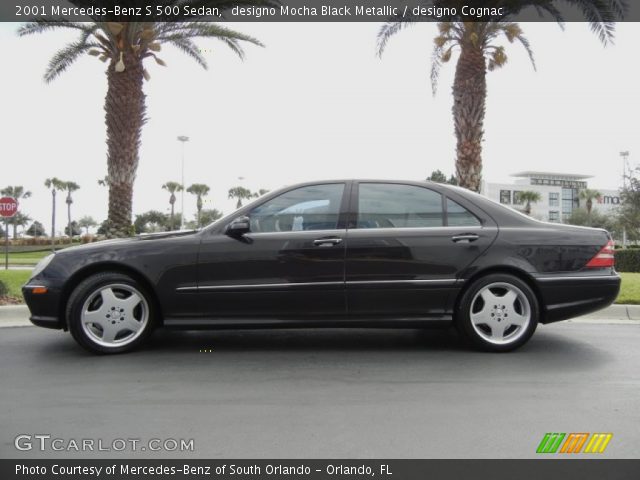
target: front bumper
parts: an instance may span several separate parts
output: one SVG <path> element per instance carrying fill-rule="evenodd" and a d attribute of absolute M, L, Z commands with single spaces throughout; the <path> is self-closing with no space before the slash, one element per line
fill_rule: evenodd
<path fill-rule="evenodd" d="M 616 273 L 607 275 L 573 276 L 551 276 L 535 278 L 542 297 L 544 307 L 541 318 L 541 323 L 550 323 L 585 315 L 607 307 L 613 303 L 619 294 L 621 279 Z"/>
<path fill-rule="evenodd" d="M 58 329 L 62 329 L 66 327 L 64 322 L 60 319 L 60 298 L 61 294 L 60 290 L 36 281 L 32 280 L 22 287 L 22 293 L 26 303 L 30 311 L 30 320 L 34 325 L 47 328 Z M 46 293 L 33 293 L 37 287 L 46 287 Z"/>

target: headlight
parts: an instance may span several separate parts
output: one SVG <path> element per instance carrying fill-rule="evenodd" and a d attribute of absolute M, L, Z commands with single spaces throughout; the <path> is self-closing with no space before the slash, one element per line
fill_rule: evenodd
<path fill-rule="evenodd" d="M 34 278 L 36 276 L 42 272 L 48 265 L 54 257 L 56 255 L 52 253 L 45 257 L 37 263 L 31 274 L 30 279 Z"/>

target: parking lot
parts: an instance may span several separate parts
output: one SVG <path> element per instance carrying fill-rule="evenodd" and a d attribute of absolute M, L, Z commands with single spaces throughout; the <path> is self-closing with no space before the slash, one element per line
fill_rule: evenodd
<path fill-rule="evenodd" d="M 564 323 L 540 327 L 529 344 L 512 354 L 486 354 L 468 350 L 453 332 L 424 330 L 285 330 L 197 332 L 157 332 L 147 347 L 132 354 L 97 357 L 82 351 L 68 334 L 31 327 L 0 328 L 0 426 L 0 458 L 85 457 L 276 458 L 532 458 L 545 432 L 613 432 L 613 437 L 604 455 L 608 458 L 638 458 L 640 446 L 640 324 Z M 15 450 L 14 439 L 19 434 L 47 434 L 60 439 L 103 439 L 106 444 L 117 438 L 194 439 L 193 452 L 94 452 Z"/>

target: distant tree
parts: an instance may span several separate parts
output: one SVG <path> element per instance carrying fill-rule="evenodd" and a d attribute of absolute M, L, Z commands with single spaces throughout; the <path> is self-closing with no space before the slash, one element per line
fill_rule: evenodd
<path fill-rule="evenodd" d="M 259 189 L 258 191 L 253 193 L 253 197 L 257 198 L 266 194 L 269 193 L 269 190 L 265 189 Z"/>
<path fill-rule="evenodd" d="M 588 212 L 585 208 L 576 208 L 566 220 L 567 224 L 605 229 L 612 233 L 615 233 L 617 239 L 620 232 L 620 226 L 617 215 L 604 215 L 597 211 Z"/>
<path fill-rule="evenodd" d="M 85 232 L 87 236 L 89 233 L 89 228 L 90 228 L 94 227 L 99 225 L 98 224 L 93 217 L 89 216 L 83 216 L 78 222 L 78 226 L 85 229 Z"/>
<path fill-rule="evenodd" d="M 71 206 L 73 203 L 72 193 L 78 190 L 80 187 L 78 184 L 72 181 L 64 182 L 64 190 L 66 190 L 67 194 L 65 201 L 67 205 L 68 221 L 67 225 L 66 232 L 74 231 L 71 224 Z M 71 242 L 73 236 L 72 234 L 66 233 L 70 236 Z"/>
<path fill-rule="evenodd" d="M 222 212 L 216 209 L 203 209 L 200 214 L 200 224 L 204 226 L 212 223 L 217 220 L 223 216 Z"/>
<path fill-rule="evenodd" d="M 438 169 L 439 170 L 434 170 L 431 174 L 427 179 L 429 181 L 440 183 L 446 183 L 447 179 L 445 175 L 442 171 Z"/>
<path fill-rule="evenodd" d="M 46 232 L 43 225 L 38 221 L 34 221 L 28 229 L 27 228 L 26 234 L 35 237 L 46 236 Z"/>
<path fill-rule="evenodd" d="M 21 212 L 18 212 L 12 217 L 8 219 L 7 223 L 12 226 L 13 231 L 12 235 L 13 239 L 17 239 L 17 227 L 22 227 L 23 228 L 27 226 L 32 219 L 27 215 Z"/>
<path fill-rule="evenodd" d="M 135 234 L 164 231 L 168 230 L 170 220 L 168 215 L 159 211 L 151 210 L 138 215 L 137 214 L 134 223 Z"/>
<path fill-rule="evenodd" d="M 457 185 L 457 180 L 455 176 L 451 175 L 448 180 L 443 172 L 438 169 L 432 172 L 431 174 L 426 180 L 438 183 L 444 183 L 453 185 Z"/>
<path fill-rule="evenodd" d="M 6 196 L 14 198 L 19 203 L 21 199 L 25 199 L 30 198 L 32 194 L 30 191 L 26 191 L 23 186 L 8 186 L 0 190 L 0 194 L 2 194 L 2 196 Z"/>
<path fill-rule="evenodd" d="M 82 234 L 82 230 L 77 221 L 74 220 L 68 224 L 65 228 L 64 231 L 66 235 L 68 235 L 71 239 L 75 236 L 78 236 Z"/>
<path fill-rule="evenodd" d="M 21 200 L 29 198 L 32 195 L 30 191 L 25 191 L 24 186 L 8 186 L 0 190 L 0 195 L 14 198 L 18 204 L 18 209 Z M 17 222 L 23 221 L 26 216 L 20 218 L 16 218 L 21 213 L 19 212 L 15 216 L 11 218 L 8 222 L 13 228 L 13 239 L 17 238 L 17 226 L 25 226 Z"/>
<path fill-rule="evenodd" d="M 107 235 L 108 229 L 108 219 L 106 219 L 102 222 L 101 222 L 96 231 L 96 234 L 99 235 Z"/>
<path fill-rule="evenodd" d="M 253 196 L 252 192 L 248 189 L 241 186 L 237 186 L 232 188 L 228 190 L 228 199 L 237 199 L 236 208 L 240 208 L 242 205 L 242 200 L 247 200 L 252 198 Z"/>
<path fill-rule="evenodd" d="M 52 249 L 56 250 L 55 249 L 55 234 L 56 212 L 56 197 L 57 191 L 61 191 L 65 189 L 65 182 L 64 182 L 56 177 L 52 177 L 45 180 L 45 187 L 51 190 L 52 198 L 52 216 L 51 237 L 51 241 Z"/>
<path fill-rule="evenodd" d="M 601 194 L 599 191 L 591 189 L 582 189 L 579 194 L 579 198 L 586 201 L 586 210 L 588 214 L 591 214 L 593 205 L 593 201 L 601 196 Z"/>
<path fill-rule="evenodd" d="M 204 184 L 193 184 L 188 187 L 186 191 L 196 196 L 197 198 L 197 225 L 199 229 L 201 226 L 201 213 L 203 206 L 203 197 L 207 195 L 210 191 L 210 187 Z"/>
<path fill-rule="evenodd" d="M 170 203 L 171 212 L 170 216 L 171 220 L 171 229 L 176 231 L 175 222 L 175 207 L 176 197 L 175 193 L 180 191 L 184 188 L 180 183 L 172 181 L 170 181 L 161 186 L 170 193 L 169 203 Z"/>
<path fill-rule="evenodd" d="M 525 207 L 524 211 L 527 215 L 531 215 L 531 209 L 532 203 L 536 203 L 541 200 L 541 196 L 539 192 L 531 191 L 519 191 L 517 197 L 517 201 L 520 203 L 525 203 Z"/>
<path fill-rule="evenodd" d="M 624 228 L 629 239 L 635 241 L 640 240 L 640 168 L 635 168 L 630 174 L 626 176 L 626 185 L 621 191 L 621 198 L 622 204 L 619 210 L 619 221 L 622 228 Z"/>

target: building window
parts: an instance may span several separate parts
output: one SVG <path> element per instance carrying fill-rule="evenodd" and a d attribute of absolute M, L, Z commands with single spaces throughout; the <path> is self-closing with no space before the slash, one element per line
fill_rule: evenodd
<path fill-rule="evenodd" d="M 513 204 L 516 205 L 522 205 L 523 203 L 523 202 L 520 197 L 520 191 L 514 191 L 513 194 Z"/>
<path fill-rule="evenodd" d="M 500 193 L 500 203 L 503 204 L 510 204 L 511 202 L 511 191 L 509 190 L 501 190 Z"/>
<path fill-rule="evenodd" d="M 559 193 L 557 192 L 550 192 L 549 195 L 549 206 L 554 207 L 559 207 Z"/>
<path fill-rule="evenodd" d="M 549 221 L 552 222 L 559 222 L 560 218 L 559 211 L 549 211 Z"/>
<path fill-rule="evenodd" d="M 562 188 L 562 214 L 566 216 L 570 215 L 575 207 L 578 200 L 577 192 L 571 188 Z"/>

